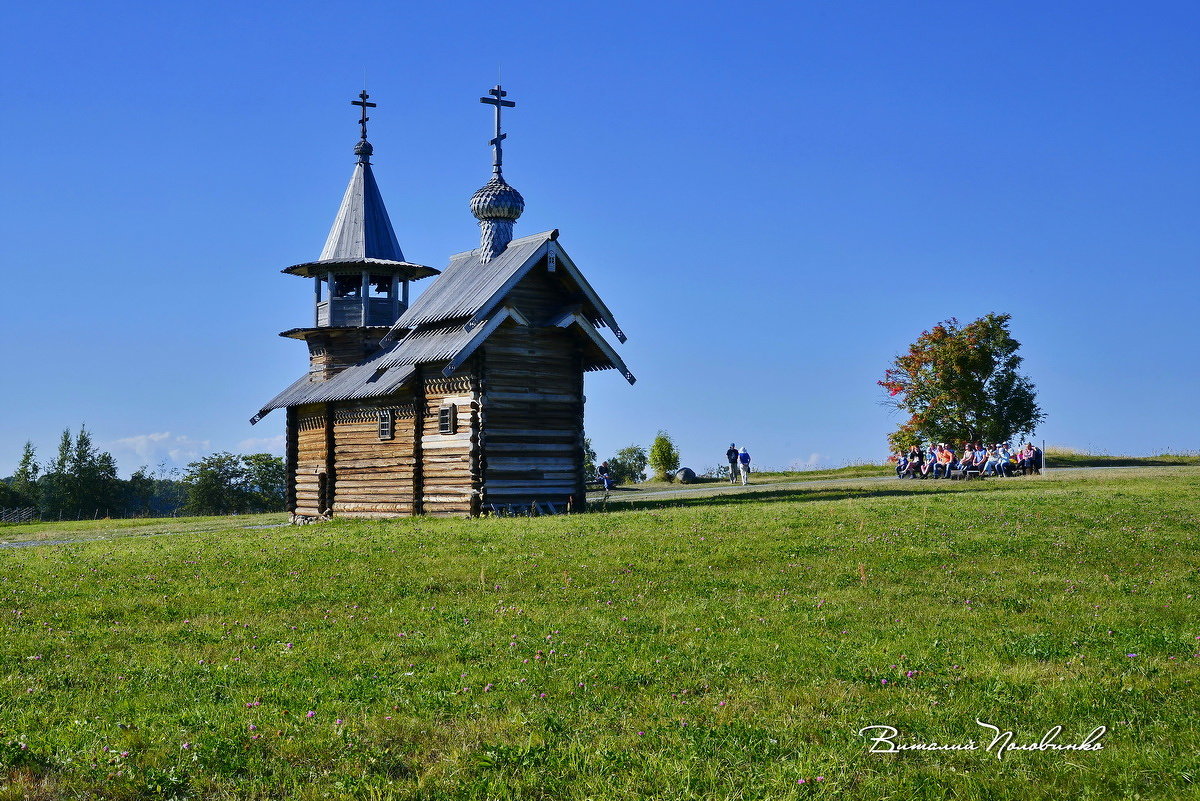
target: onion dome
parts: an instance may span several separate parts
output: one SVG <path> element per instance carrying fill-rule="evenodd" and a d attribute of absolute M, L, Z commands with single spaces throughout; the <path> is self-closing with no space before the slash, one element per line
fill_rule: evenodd
<path fill-rule="evenodd" d="M 473 194 L 470 200 L 470 210 L 479 221 L 516 221 L 522 214 L 525 204 L 522 195 L 507 183 L 502 176 L 496 175 L 488 183 Z"/>
<path fill-rule="evenodd" d="M 370 157 L 373 153 L 373 146 L 366 139 L 362 139 L 354 146 L 354 154 L 361 157 Z"/>

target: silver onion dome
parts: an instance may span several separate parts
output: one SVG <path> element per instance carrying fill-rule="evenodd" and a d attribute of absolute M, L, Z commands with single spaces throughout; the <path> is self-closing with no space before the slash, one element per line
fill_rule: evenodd
<path fill-rule="evenodd" d="M 473 194 L 470 200 L 470 208 L 473 215 L 480 221 L 515 221 L 521 216 L 525 205 L 523 197 L 500 176 L 494 176 L 488 183 Z"/>

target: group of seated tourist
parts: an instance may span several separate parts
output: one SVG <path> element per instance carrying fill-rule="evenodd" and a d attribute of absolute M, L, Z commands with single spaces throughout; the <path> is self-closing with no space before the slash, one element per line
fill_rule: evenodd
<path fill-rule="evenodd" d="M 1011 476 L 1019 472 L 1023 474 L 1039 470 L 1042 465 L 1042 451 L 1031 443 L 1027 443 L 1022 450 L 1015 451 L 1006 443 L 985 446 L 981 443 L 965 443 L 957 453 L 951 445 L 944 443 L 930 444 L 928 451 L 914 445 L 907 453 L 894 454 L 897 475 L 901 478 L 951 478 L 954 471 L 960 471 L 958 475 L 965 475 L 973 472 L 989 476 Z"/>

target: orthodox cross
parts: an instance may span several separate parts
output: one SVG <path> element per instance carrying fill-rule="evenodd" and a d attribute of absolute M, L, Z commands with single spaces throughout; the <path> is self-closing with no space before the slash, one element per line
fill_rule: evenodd
<path fill-rule="evenodd" d="M 488 90 L 489 97 L 481 97 L 479 102 L 495 106 L 495 136 L 489 143 L 493 148 L 494 152 L 493 167 L 493 173 L 496 177 L 501 175 L 502 167 L 502 149 L 501 142 L 506 138 L 506 134 L 501 133 L 501 107 L 515 107 L 515 101 L 503 100 L 507 94 L 498 83 L 493 89 Z"/>
<path fill-rule="evenodd" d="M 352 105 L 360 106 L 362 111 L 360 120 L 361 132 L 361 139 L 365 141 L 367 137 L 366 123 L 371 119 L 366 115 L 367 108 L 373 108 L 378 105 L 375 103 L 367 102 L 370 96 L 365 89 L 359 95 L 360 100 L 354 101 L 350 101 Z"/>

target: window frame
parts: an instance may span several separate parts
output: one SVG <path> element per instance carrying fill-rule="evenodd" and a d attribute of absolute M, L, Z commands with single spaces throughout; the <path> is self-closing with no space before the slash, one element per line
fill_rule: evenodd
<path fill-rule="evenodd" d="M 452 435 L 457 433 L 458 421 L 458 408 L 455 403 L 444 404 L 439 408 L 438 427 L 438 433 L 441 435 Z"/>
<path fill-rule="evenodd" d="M 395 438 L 395 409 L 380 409 L 377 416 L 378 428 L 378 437 L 380 441 L 389 441 Z"/>

